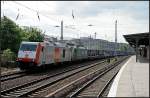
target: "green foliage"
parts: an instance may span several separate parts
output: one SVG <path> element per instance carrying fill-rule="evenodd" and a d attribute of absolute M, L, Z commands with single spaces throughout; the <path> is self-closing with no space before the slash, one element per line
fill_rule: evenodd
<path fill-rule="evenodd" d="M 25 40 L 33 42 L 42 42 L 44 39 L 44 35 L 40 32 L 42 32 L 40 29 L 31 27 L 23 27 L 23 29 L 22 29 L 24 33 L 23 34 L 23 40 Z"/>
<path fill-rule="evenodd" d="M 16 54 L 9 49 L 5 49 L 7 50 L 4 50 L 1 57 L 2 57 L 2 61 L 4 62 L 11 61 L 15 60 L 16 55 L 14 55 Z"/>
<path fill-rule="evenodd" d="M 0 29 L 1 33 L 0 31 L 1 41 L 1 45 L 0 43 L 1 47 L 1 50 L 5 50 L 5 49 L 9 48 L 14 52 L 16 53 L 19 47 L 19 45 L 21 41 L 21 37 L 19 31 L 20 33 L 20 29 L 18 25 L 17 25 L 11 20 L 5 16 L 3 18 L 2 16 L 1 23 L 1 28 Z"/>
<path fill-rule="evenodd" d="M 15 53 L 10 50 L 11 49 L 8 49 L 4 50 L 1 56 L 1 66 L 3 67 L 7 67 L 8 69 L 8 67 L 12 68 L 17 67 L 14 61 L 15 61 L 16 57 Z"/>
<path fill-rule="evenodd" d="M 20 45 L 21 40 L 22 41 L 26 41 L 39 42 L 43 41 L 44 37 L 44 35 L 43 35 L 41 30 L 37 28 L 31 27 L 24 27 L 22 28 L 17 25 L 16 24 L 16 23 L 12 21 L 12 20 L 5 16 L 1 18 L 0 35 L 1 39 L 0 37 L 0 41 L 1 43 L 0 44 L 1 50 L 6 50 L 4 49 L 10 48 L 13 52 L 17 53 Z"/>

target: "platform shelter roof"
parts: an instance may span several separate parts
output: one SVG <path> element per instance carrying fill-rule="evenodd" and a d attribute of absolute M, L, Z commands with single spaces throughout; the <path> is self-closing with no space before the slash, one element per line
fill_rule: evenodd
<path fill-rule="evenodd" d="M 147 45 L 145 46 L 149 45 L 150 41 L 149 43 L 150 39 L 150 35 L 149 32 L 145 32 L 147 33 L 139 33 L 135 34 L 123 35 L 126 40 L 131 46 L 135 46 L 136 44 L 136 40 L 138 42 L 138 46 L 141 45 Z"/>

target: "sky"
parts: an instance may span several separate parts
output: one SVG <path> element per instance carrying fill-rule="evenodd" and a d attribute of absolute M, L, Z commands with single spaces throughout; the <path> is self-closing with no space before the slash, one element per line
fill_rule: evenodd
<path fill-rule="evenodd" d="M 149 1 L 4 1 L 2 2 L 1 3 L 1 17 L 4 15 L 8 17 L 14 21 L 20 26 L 32 26 L 40 28 L 47 35 L 55 37 L 60 38 L 60 27 L 56 27 L 56 26 L 60 26 L 62 20 L 63 20 L 64 28 L 64 38 L 67 39 L 73 38 L 86 37 L 90 36 L 94 38 L 95 31 L 96 33 L 96 38 L 98 39 L 102 39 L 114 42 L 115 40 L 115 22 L 117 19 L 117 32 L 118 42 L 125 43 L 126 43 L 125 39 L 124 39 L 123 35 L 139 33 L 149 32 Z M 19 16 L 17 20 L 16 17 L 18 16 L 19 13 Z M 40 21 L 38 18 L 39 15 Z M 93 26 L 88 26 L 91 25 Z"/>

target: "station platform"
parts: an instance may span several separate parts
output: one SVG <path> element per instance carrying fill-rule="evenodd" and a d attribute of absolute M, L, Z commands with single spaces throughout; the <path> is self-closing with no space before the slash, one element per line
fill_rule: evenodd
<path fill-rule="evenodd" d="M 114 80 L 110 89 L 109 94 L 108 92 L 108 97 L 149 97 L 149 62 L 147 58 L 147 60 L 142 58 L 139 59 L 137 63 L 136 60 L 136 56 L 131 56 L 127 61 L 122 67 L 117 75 Z"/>

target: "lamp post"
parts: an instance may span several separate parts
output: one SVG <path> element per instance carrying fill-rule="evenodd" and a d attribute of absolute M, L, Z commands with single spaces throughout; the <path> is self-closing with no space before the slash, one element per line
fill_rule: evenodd
<path fill-rule="evenodd" d="M 95 31 L 95 38 L 96 40 L 96 35 L 97 33 Z"/>
<path fill-rule="evenodd" d="M 61 34 L 60 39 L 62 42 L 63 38 L 63 19 L 61 22 L 61 26 L 57 25 L 53 27 L 61 27 Z"/>
<path fill-rule="evenodd" d="M 61 22 L 61 37 L 60 38 L 62 42 L 63 39 L 63 19 Z"/>
<path fill-rule="evenodd" d="M 90 46 L 89 46 L 91 50 L 92 45 L 91 47 L 91 34 L 90 36 L 90 42 L 89 40 Z M 89 24 L 88 26 L 90 27 L 95 25 Z"/>
<path fill-rule="evenodd" d="M 117 60 L 117 45 L 118 47 L 117 42 L 117 19 L 115 22 L 115 53 L 116 57 L 115 60 Z"/>

